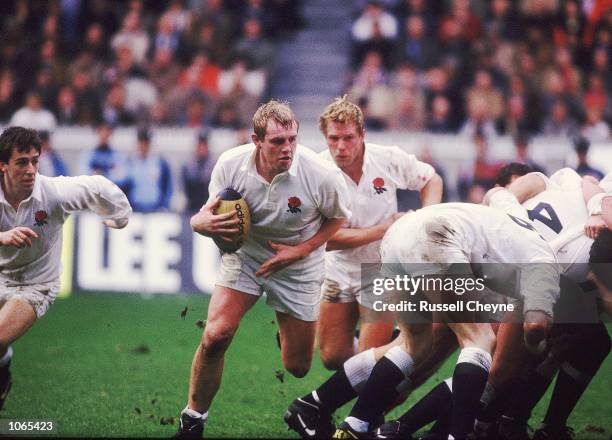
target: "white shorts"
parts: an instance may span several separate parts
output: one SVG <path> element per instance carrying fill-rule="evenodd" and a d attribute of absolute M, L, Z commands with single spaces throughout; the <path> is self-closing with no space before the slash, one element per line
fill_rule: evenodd
<path fill-rule="evenodd" d="M 221 258 L 221 262 L 216 281 L 217 285 L 227 287 L 250 295 L 261 296 L 266 292 L 266 303 L 275 310 L 295 317 L 300 320 L 312 322 L 317 321 L 319 314 L 319 309 L 322 275 L 311 280 L 304 280 L 303 276 L 298 277 L 296 272 L 282 270 L 275 273 L 269 278 L 256 277 L 255 273 L 260 265 L 249 257 L 238 253 L 224 253 Z"/>
<path fill-rule="evenodd" d="M 361 280 L 359 276 L 346 276 L 344 281 L 330 278 L 326 276 L 321 287 L 321 300 L 326 302 L 335 303 L 351 303 L 356 302 L 362 306 L 367 308 L 373 311 L 373 303 L 378 299 L 373 293 L 373 287 L 374 279 L 380 277 L 380 264 L 369 264 L 362 267 L 363 278 Z"/>
<path fill-rule="evenodd" d="M 59 291 L 61 281 L 57 280 L 45 283 L 24 285 L 0 276 L 0 306 L 12 298 L 20 298 L 29 303 L 33 308 L 38 318 L 40 318 L 44 315 L 55 300 Z"/>

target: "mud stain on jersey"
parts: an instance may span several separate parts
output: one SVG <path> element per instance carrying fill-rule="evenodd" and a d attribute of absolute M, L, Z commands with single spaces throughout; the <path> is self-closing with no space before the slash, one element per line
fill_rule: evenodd
<path fill-rule="evenodd" d="M 431 262 L 442 263 L 447 260 L 447 256 L 443 248 L 452 246 L 455 242 L 456 231 L 449 222 L 448 220 L 442 217 L 427 220 L 425 227 L 427 238 L 421 257 L 424 261 Z"/>

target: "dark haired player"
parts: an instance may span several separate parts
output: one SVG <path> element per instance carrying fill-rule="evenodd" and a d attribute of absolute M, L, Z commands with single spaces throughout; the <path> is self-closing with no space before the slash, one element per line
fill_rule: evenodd
<path fill-rule="evenodd" d="M 0 406 L 1 408 L 12 383 L 9 369 L 12 353 L 11 343 L 26 333 L 36 320 L 44 315 L 56 298 L 59 288 L 62 226 L 72 212 L 90 210 L 102 217 L 105 225 L 118 229 L 127 225 L 131 211 L 129 203 L 123 192 L 114 184 L 102 176 L 48 177 L 38 174 L 41 142 L 36 130 L 13 126 L 4 130 L 0 136 L 0 169 L 1 173 L 0 206 Z"/>

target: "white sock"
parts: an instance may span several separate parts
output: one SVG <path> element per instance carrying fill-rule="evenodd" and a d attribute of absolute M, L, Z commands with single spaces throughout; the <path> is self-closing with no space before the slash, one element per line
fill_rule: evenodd
<path fill-rule="evenodd" d="M 387 351 L 387 352 L 384 356 L 396 365 L 404 375 L 406 378 L 413 372 L 414 366 L 414 361 L 410 354 L 400 347 L 396 346 Z"/>
<path fill-rule="evenodd" d="M 351 428 L 357 432 L 363 433 L 367 432 L 369 427 L 369 423 L 361 420 L 357 418 L 350 416 L 345 419 L 346 424 L 347 422 Z"/>
<path fill-rule="evenodd" d="M 10 361 L 12 357 L 13 353 L 13 351 L 12 346 L 9 346 L 5 354 L 1 359 L 0 357 L 0 367 L 3 367 L 7 365 Z"/>
<path fill-rule="evenodd" d="M 492 362 L 492 357 L 490 353 L 483 349 L 478 347 L 470 346 L 472 347 L 465 347 L 461 350 L 457 360 L 457 364 L 464 362 L 473 364 L 483 369 L 487 372 L 489 372 L 491 368 Z"/>
<path fill-rule="evenodd" d="M 195 410 L 191 409 L 187 406 L 182 412 L 192 418 L 200 418 L 203 423 L 206 422 L 208 415 L 208 411 L 201 413 Z"/>
<path fill-rule="evenodd" d="M 373 348 L 357 354 L 347 360 L 343 366 L 345 373 L 351 385 L 355 391 L 359 393 L 367 381 L 376 363 L 374 350 Z"/>

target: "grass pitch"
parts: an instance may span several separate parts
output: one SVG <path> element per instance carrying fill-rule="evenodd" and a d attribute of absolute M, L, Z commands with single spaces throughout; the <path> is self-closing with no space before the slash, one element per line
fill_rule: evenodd
<path fill-rule="evenodd" d="M 135 295 L 83 294 L 57 300 L 47 315 L 14 345 L 15 353 L 12 365 L 14 384 L 0 418 L 14 420 L 53 420 L 57 425 L 57 436 L 75 437 L 169 437 L 175 433 L 180 410 L 185 406 L 191 360 L 202 331 L 195 323 L 204 319 L 208 296 L 159 296 L 144 298 Z M 287 431 L 281 417 L 292 400 L 319 385 L 329 374 L 315 357 L 310 374 L 299 380 L 284 374 L 275 340 L 274 313 L 260 301 L 247 315 L 227 355 L 223 383 L 212 408 L 206 432 L 207 437 L 255 438 L 297 437 L 294 433 Z M 612 359 L 608 358 L 569 420 L 579 439 L 610 439 Z M 422 388 L 413 393 L 407 404 L 413 403 L 452 372 L 454 357 Z M 535 427 L 541 419 L 544 407 L 540 404 L 532 421 Z M 348 405 L 337 413 L 343 417 L 347 411 Z M 393 412 L 392 416 L 402 413 L 400 409 Z"/>

